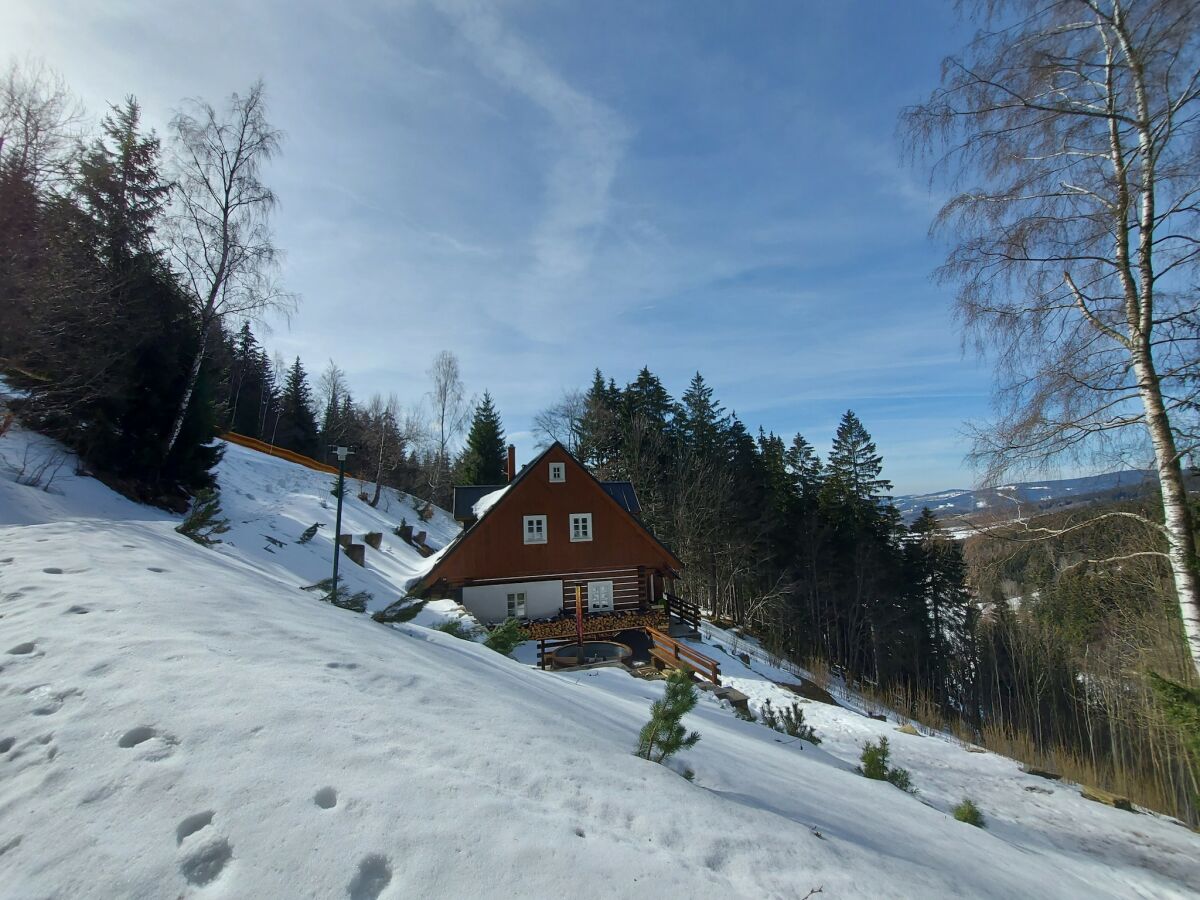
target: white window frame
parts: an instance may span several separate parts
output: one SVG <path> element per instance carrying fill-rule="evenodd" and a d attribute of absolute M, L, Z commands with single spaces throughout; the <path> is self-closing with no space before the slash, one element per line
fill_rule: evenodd
<path fill-rule="evenodd" d="M 565 483 L 565 463 L 557 462 L 551 462 L 549 465 L 549 481 L 552 483 Z"/>
<path fill-rule="evenodd" d="M 587 583 L 588 589 L 588 609 L 592 612 L 610 612 L 615 610 L 615 594 L 613 581 L 592 581 Z M 596 602 L 595 597 L 596 589 L 601 587 L 603 586 L 608 602 L 602 605 Z"/>
<path fill-rule="evenodd" d="M 547 530 L 547 515 L 532 515 L 523 517 L 523 539 L 525 544 L 546 544 L 548 539 Z M 535 523 L 538 527 L 531 529 L 531 523 Z"/>
<path fill-rule="evenodd" d="M 569 516 L 570 542 L 589 542 L 593 540 L 593 534 L 592 513 L 571 513 Z M 583 523 L 583 528 L 577 531 L 577 522 Z"/>
<path fill-rule="evenodd" d="M 527 618 L 527 597 L 524 591 L 507 593 L 506 602 L 506 610 L 508 618 L 514 618 L 523 619 Z"/>

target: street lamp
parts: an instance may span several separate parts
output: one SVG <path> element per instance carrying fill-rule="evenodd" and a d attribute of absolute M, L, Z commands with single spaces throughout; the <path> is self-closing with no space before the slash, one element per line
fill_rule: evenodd
<path fill-rule="evenodd" d="M 348 456 L 353 455 L 354 450 L 350 447 L 331 445 L 329 449 L 335 453 L 339 462 L 337 486 L 336 487 L 337 505 L 335 531 L 335 539 L 333 551 L 333 566 L 332 587 L 330 595 L 331 602 L 337 603 L 339 597 L 338 592 L 338 577 L 342 511 L 344 488 L 345 463 Z"/>

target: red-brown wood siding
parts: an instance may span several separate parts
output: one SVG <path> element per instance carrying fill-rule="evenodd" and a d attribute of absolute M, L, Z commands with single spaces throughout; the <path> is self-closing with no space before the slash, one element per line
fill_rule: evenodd
<path fill-rule="evenodd" d="M 426 578 L 426 587 L 440 580 L 453 588 L 467 583 L 546 577 L 581 580 L 609 580 L 605 578 L 581 578 L 580 573 L 621 572 L 620 586 L 614 583 L 614 605 L 621 609 L 631 596 L 636 604 L 646 592 L 646 579 L 637 572 L 670 572 L 679 562 L 618 505 L 564 449 L 555 445 L 538 459 L 479 522 L 457 542 Z M 529 515 L 545 515 L 547 540 L 544 544 L 524 544 L 524 517 Z M 592 541 L 570 541 L 570 515 L 581 513 L 592 514 Z M 549 482 L 549 463 L 566 463 L 566 481 L 558 484 Z"/>

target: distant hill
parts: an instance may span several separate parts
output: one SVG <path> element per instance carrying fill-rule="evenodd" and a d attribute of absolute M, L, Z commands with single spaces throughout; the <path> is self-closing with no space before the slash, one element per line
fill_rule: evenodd
<path fill-rule="evenodd" d="M 1006 517 L 1019 511 L 1025 515 L 1077 506 L 1134 498 L 1155 486 L 1156 476 L 1153 470 L 1139 470 L 1131 469 L 1100 475 L 1058 480 L 1043 480 L 1009 484 L 987 489 L 952 489 L 926 494 L 901 495 L 893 499 L 904 521 L 910 523 L 918 517 L 924 507 L 928 507 L 942 519 L 969 515 L 972 519 Z"/>

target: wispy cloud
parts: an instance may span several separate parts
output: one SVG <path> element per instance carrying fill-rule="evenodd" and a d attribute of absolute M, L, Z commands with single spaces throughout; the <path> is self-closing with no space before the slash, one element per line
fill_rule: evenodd
<path fill-rule="evenodd" d="M 630 130 L 614 111 L 570 84 L 535 51 L 507 27 L 491 5 L 463 0 L 439 0 L 438 7 L 456 23 L 464 40 L 472 47 L 478 67 L 535 105 L 552 121 L 554 131 L 548 142 L 554 157 L 546 172 L 540 219 L 531 237 L 535 265 L 530 277 L 549 286 L 587 273 L 598 233 L 604 226 L 609 211 L 611 187 L 630 138 Z"/>

